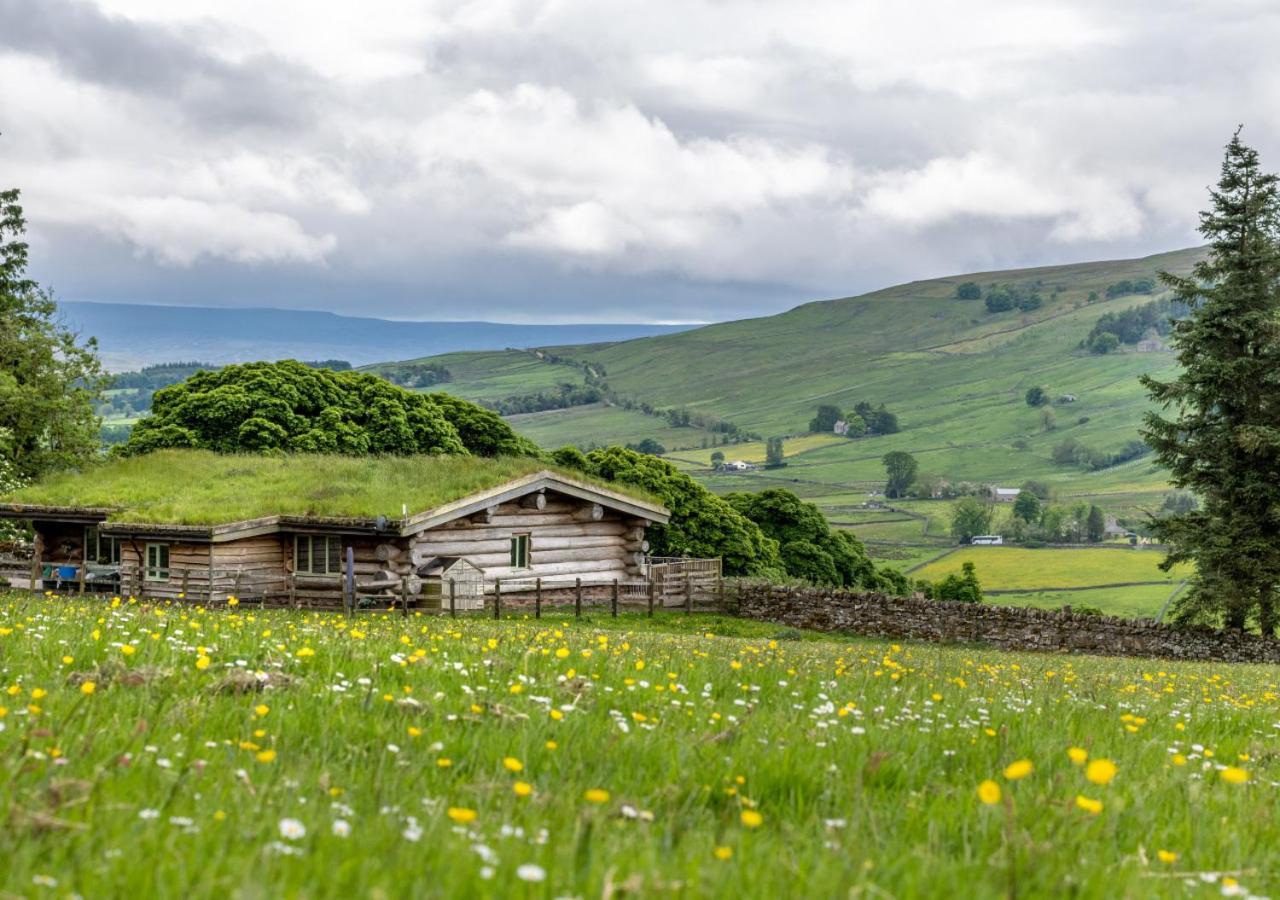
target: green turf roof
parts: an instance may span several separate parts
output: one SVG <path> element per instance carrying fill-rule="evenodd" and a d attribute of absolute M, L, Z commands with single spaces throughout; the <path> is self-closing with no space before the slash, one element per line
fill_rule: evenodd
<path fill-rule="evenodd" d="M 649 495 L 628 486 L 603 482 L 532 459 L 443 456 L 399 457 L 353 457 L 313 454 L 289 456 L 222 455 L 198 450 L 165 450 L 142 456 L 110 460 L 78 472 L 59 474 L 0 498 L 0 502 L 37 505 L 112 509 L 107 521 L 175 525 L 212 525 L 277 515 L 334 518 L 400 518 L 403 504 L 412 515 L 547 469 L 577 481 L 594 484 L 651 503 Z"/>

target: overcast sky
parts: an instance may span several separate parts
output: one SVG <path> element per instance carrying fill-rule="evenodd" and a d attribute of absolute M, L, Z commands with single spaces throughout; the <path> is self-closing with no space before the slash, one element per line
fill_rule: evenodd
<path fill-rule="evenodd" d="M 1280 169 L 1280 3 L 1270 0 L 1171 0 L 1041 3 L 1032 0 L 775 2 L 719 0 L 401 2 L 302 0 L 0 0 L 0 187 L 21 187 L 29 221 L 35 275 L 65 299 L 309 308 L 398 318 L 572 321 L 687 321 L 737 318 L 924 277 L 985 269 L 1147 254 L 1196 244 L 1196 217 L 1236 123 L 1272 169 Z"/>

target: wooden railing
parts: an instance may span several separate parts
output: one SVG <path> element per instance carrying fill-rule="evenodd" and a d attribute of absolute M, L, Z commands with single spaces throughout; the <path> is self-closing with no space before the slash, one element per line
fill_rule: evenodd
<path fill-rule="evenodd" d="M 348 594 L 341 576 L 314 576 L 256 570 L 169 566 L 163 578 L 148 578 L 147 566 L 58 566 L 48 563 L 34 571 L 30 560 L 14 559 L 10 579 L 14 586 L 71 596 L 80 595 L 200 603 L 210 606 L 224 606 L 232 597 L 245 606 L 299 607 L 353 612 L 395 610 L 450 615 L 477 613 L 499 618 L 505 613 L 529 612 L 538 618 L 544 608 L 572 608 L 577 616 L 594 611 L 648 611 L 676 609 L 690 612 L 724 608 L 725 585 L 717 566 L 687 566 L 681 571 L 664 563 L 660 578 L 599 581 L 529 577 L 486 581 L 477 595 L 467 596 L 467 586 L 449 579 L 442 583 L 438 594 L 424 592 L 418 579 L 354 581 L 354 591 Z M 58 568 L 75 569 L 75 577 L 57 578 Z M 90 572 L 111 577 L 89 578 Z M 51 578 L 43 577 L 52 566 Z"/>

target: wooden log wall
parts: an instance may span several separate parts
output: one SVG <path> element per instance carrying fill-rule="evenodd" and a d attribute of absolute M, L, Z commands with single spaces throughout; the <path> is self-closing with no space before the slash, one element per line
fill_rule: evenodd
<path fill-rule="evenodd" d="M 123 538 L 121 542 L 122 593 L 131 593 L 137 596 L 176 599 L 185 591 L 186 599 L 203 602 L 222 599 L 225 595 L 219 596 L 216 578 L 211 599 L 209 577 L 210 544 L 201 544 Z M 169 543 L 170 578 L 166 581 L 148 581 L 144 579 L 146 547 L 147 543 Z"/>
<path fill-rule="evenodd" d="M 409 552 L 409 563 L 415 567 L 434 557 L 461 557 L 484 570 L 486 582 L 515 579 L 554 578 L 558 580 L 580 578 L 586 583 L 607 583 L 615 579 L 622 581 L 641 577 L 644 553 L 644 523 L 594 504 L 548 491 L 541 508 L 519 499 L 466 519 L 459 519 L 413 537 Z M 510 567 L 510 540 L 515 534 L 530 534 L 530 568 L 520 569 Z"/>

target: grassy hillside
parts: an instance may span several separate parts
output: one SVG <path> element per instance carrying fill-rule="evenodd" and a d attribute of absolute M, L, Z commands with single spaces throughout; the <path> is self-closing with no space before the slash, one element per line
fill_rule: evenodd
<path fill-rule="evenodd" d="M 1148 403 L 1137 378 L 1142 374 L 1170 375 L 1176 365 L 1172 354 L 1158 347 L 1142 352 L 1130 344 L 1102 357 L 1081 349 L 1081 344 L 1100 317 L 1150 304 L 1161 292 L 1108 298 L 1108 287 L 1123 281 L 1153 278 L 1161 270 L 1186 274 L 1205 251 L 1191 249 L 1144 258 L 955 276 L 905 284 L 857 297 L 809 303 L 777 316 L 723 323 L 687 331 L 614 343 L 552 348 L 547 352 L 463 353 L 423 361 L 445 363 L 454 376 L 447 389 L 471 399 L 490 400 L 583 379 L 583 363 L 605 379 L 613 401 L 657 410 L 680 409 L 760 435 L 786 435 L 787 467 L 722 476 L 709 471 L 716 435 L 699 428 L 672 428 L 664 417 L 604 404 L 512 417 L 514 427 L 546 446 L 627 442 L 653 436 L 668 449 L 668 457 L 718 492 L 784 486 L 817 504 L 889 561 L 928 558 L 947 546 L 946 504 L 894 513 L 865 509 L 868 495 L 884 485 L 883 454 L 900 449 L 916 455 L 921 473 L 958 481 L 1016 486 L 1032 477 L 1049 483 L 1061 503 L 1091 499 L 1112 515 L 1133 518 L 1158 508 L 1168 490 L 1165 474 L 1146 457 L 1099 471 L 1054 462 L 1052 448 L 1069 438 L 1101 453 L 1113 453 L 1135 438 Z M 831 402 L 849 410 L 859 400 L 884 405 L 899 417 L 901 433 L 853 440 L 805 433 L 818 404 Z M 1000 284 L 1040 295 L 1042 306 L 1030 311 L 989 312 L 983 300 L 959 300 L 956 287 L 971 280 L 984 289 Z M 1025 401 L 1026 390 L 1043 385 L 1054 399 L 1073 394 L 1076 402 L 1051 404 L 1052 428 Z M 753 442 L 722 448 L 729 459 L 762 460 L 763 443 Z"/>
<path fill-rule="evenodd" d="M 1203 251 L 1187 250 L 1140 259 L 966 275 L 901 285 L 858 297 L 810 303 L 777 316 L 718 324 L 685 332 L 601 345 L 555 348 L 556 355 L 596 364 L 616 396 L 660 408 L 681 407 L 723 419 L 760 434 L 802 435 L 818 403 L 883 402 L 899 416 L 904 431 L 896 435 L 832 443 L 793 462 L 804 479 L 836 484 L 882 480 L 881 457 L 890 450 L 905 449 L 917 455 L 923 472 L 972 481 L 1017 481 L 1031 476 L 1057 482 L 1067 491 L 1105 492 L 1153 486 L 1160 478 L 1141 464 L 1120 472 L 1087 473 L 1052 463 L 1051 447 L 1068 436 L 1106 451 L 1134 438 L 1146 400 L 1136 380 L 1141 373 L 1168 373 L 1174 364 L 1170 353 L 1126 350 L 1102 357 L 1077 347 L 1100 316 L 1149 303 L 1156 295 L 1135 295 L 1089 302 L 1091 292 L 1105 299 L 1107 287 L 1121 280 L 1152 277 L 1160 269 L 1186 273 Z M 580 370 L 521 351 L 436 356 L 454 375 L 448 389 L 470 399 L 490 399 L 582 380 Z M 615 409 L 576 410 L 571 426 L 549 430 L 535 418 L 515 423 L 535 436 L 585 443 L 611 441 L 619 424 Z M 956 300 L 956 286 L 965 281 L 1035 287 L 1045 303 L 1035 311 L 988 313 L 982 301 Z M 1054 396 L 1074 393 L 1078 402 L 1055 407 L 1056 429 L 1044 431 L 1040 413 L 1022 400 L 1027 387 L 1044 384 Z M 664 420 L 646 415 L 655 437 Z M 701 447 L 699 436 L 685 445 Z"/>

